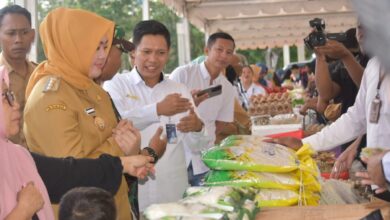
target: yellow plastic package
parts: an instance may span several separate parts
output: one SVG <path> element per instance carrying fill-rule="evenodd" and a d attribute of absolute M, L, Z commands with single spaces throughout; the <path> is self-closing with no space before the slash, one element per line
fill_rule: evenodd
<path fill-rule="evenodd" d="M 279 189 L 298 190 L 318 192 L 320 191 L 321 187 L 317 179 L 310 174 L 302 172 L 278 173 L 257 172 L 247 171 L 229 171 L 211 170 L 207 175 L 205 179 L 205 185 L 210 186 L 225 186 L 248 187 L 253 187 L 265 189 Z"/>
<path fill-rule="evenodd" d="M 285 206 L 306 205 L 318 205 L 319 198 L 319 194 L 309 192 L 307 193 L 301 193 L 301 194 L 297 191 L 290 190 L 270 189 L 261 189 L 259 193 L 256 196 L 255 200 L 259 207 L 281 207 Z"/>
<path fill-rule="evenodd" d="M 318 176 L 318 169 L 315 162 L 311 156 L 313 153 L 312 149 L 308 146 L 304 146 L 296 152 L 293 150 L 278 144 L 263 142 L 261 141 L 255 144 L 250 142 L 247 145 L 246 142 L 240 142 L 239 146 L 217 146 L 203 152 L 202 158 L 204 162 L 209 168 L 219 170 L 243 170 L 261 172 L 284 173 L 298 170 L 302 170 L 304 172 L 308 172 L 315 176 Z"/>

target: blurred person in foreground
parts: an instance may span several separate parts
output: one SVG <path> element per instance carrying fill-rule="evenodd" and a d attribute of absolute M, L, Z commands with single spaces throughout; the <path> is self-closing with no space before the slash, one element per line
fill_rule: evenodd
<path fill-rule="evenodd" d="M 59 220 L 113 220 L 117 219 L 117 213 L 114 200 L 111 194 L 103 189 L 92 187 L 79 187 L 71 190 L 66 193 L 61 200 L 60 204 L 59 215 Z"/>

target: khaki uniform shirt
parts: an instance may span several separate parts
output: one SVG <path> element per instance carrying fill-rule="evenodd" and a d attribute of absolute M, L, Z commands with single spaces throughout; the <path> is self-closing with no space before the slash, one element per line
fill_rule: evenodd
<path fill-rule="evenodd" d="M 32 91 L 25 106 L 24 119 L 25 117 L 24 131 L 29 149 L 34 152 L 49 156 L 60 157 L 72 156 L 78 158 L 95 158 L 104 153 L 116 156 L 123 156 L 122 151 L 112 137 L 112 130 L 117 124 L 115 116 L 108 94 L 98 85 L 94 84 L 87 90 L 80 90 L 72 86 L 60 78 L 53 76 L 45 76 L 37 82 Z M 118 219 L 131 219 L 131 213 L 130 206 L 127 194 L 128 188 L 124 178 L 122 178 L 122 183 L 115 197 L 118 214 Z"/>
<path fill-rule="evenodd" d="M 4 54 L 0 54 L 0 65 L 4 65 L 6 68 L 9 74 L 10 83 L 9 88 L 15 93 L 17 100 L 20 105 L 20 109 L 22 117 L 20 121 L 20 129 L 19 133 L 11 137 L 10 140 L 14 143 L 19 144 L 23 146 L 26 146 L 26 141 L 24 136 L 22 127 L 23 125 L 23 111 L 25 104 L 25 93 L 27 84 L 30 77 L 35 68 L 36 68 L 37 64 L 30 61 L 26 60 L 27 68 L 27 74 L 23 73 L 16 72 L 5 59 L 3 55 Z"/>

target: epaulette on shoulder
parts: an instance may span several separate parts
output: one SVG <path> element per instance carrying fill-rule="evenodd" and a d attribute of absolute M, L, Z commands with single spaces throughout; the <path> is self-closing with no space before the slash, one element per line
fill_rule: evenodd
<path fill-rule="evenodd" d="M 50 76 L 47 80 L 45 86 L 43 90 L 44 93 L 49 92 L 53 92 L 58 90 L 60 85 L 61 79 L 60 77 L 54 76 Z"/>

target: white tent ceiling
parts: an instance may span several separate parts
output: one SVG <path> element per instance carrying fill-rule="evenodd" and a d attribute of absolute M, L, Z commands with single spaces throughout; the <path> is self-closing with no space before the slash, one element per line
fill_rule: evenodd
<path fill-rule="evenodd" d="M 356 25 L 356 17 L 351 4 L 350 0 L 161 0 L 168 6 L 178 13 L 179 16 L 187 17 L 190 22 L 202 31 L 208 34 L 218 31 L 224 31 L 230 33 L 235 39 L 238 48 L 247 49 L 281 46 L 285 44 L 292 45 L 298 45 L 303 44 L 303 39 L 310 31 L 308 21 L 316 17 L 323 18 L 326 24 L 326 30 L 329 32 L 340 32 Z"/>

